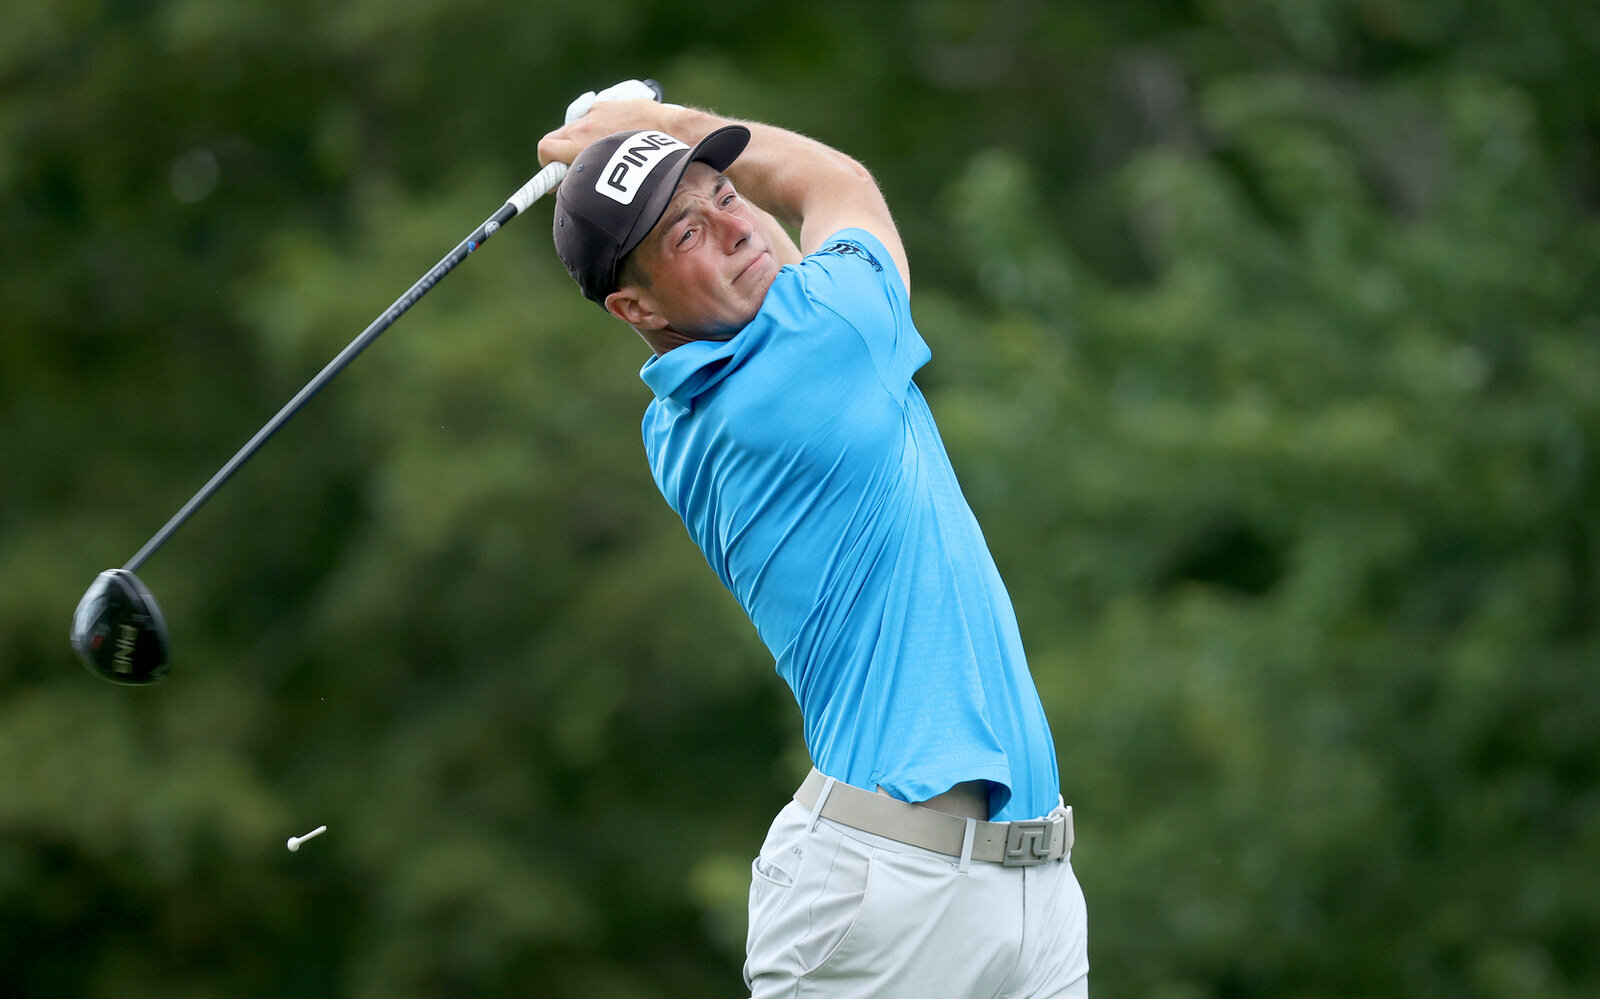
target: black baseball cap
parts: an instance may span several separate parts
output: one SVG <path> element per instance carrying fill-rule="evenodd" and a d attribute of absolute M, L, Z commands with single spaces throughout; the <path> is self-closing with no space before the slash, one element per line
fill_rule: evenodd
<path fill-rule="evenodd" d="M 741 125 L 727 125 L 712 132 L 693 147 L 661 131 L 633 130 L 615 133 L 588 146 L 575 160 L 558 189 L 553 222 L 554 241 L 559 257 L 586 297 L 603 305 L 606 297 L 617 288 L 617 273 L 623 258 L 640 244 L 662 217 L 690 163 L 703 162 L 721 172 L 737 159 L 750 140 L 749 130 Z"/>

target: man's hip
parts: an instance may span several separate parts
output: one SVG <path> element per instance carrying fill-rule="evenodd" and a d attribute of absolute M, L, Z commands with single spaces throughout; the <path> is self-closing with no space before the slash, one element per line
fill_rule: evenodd
<path fill-rule="evenodd" d="M 856 997 L 1067 996 L 1087 994 L 1086 916 L 1083 897 L 1066 853 L 1024 866 L 1006 866 L 1002 848 L 998 860 L 977 860 L 977 851 L 961 852 L 968 837 L 964 831 L 954 851 L 909 844 L 826 817 L 827 805 L 843 785 L 836 785 L 826 794 L 796 795 L 810 798 L 810 807 L 796 799 L 780 811 L 753 866 L 745 977 L 753 997 L 802 996 Z"/>

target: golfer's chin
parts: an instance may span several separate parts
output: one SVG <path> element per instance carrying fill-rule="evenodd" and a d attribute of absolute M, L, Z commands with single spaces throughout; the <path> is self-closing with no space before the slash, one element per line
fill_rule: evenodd
<path fill-rule="evenodd" d="M 688 334 L 689 338 L 700 340 L 725 341 L 734 337 L 757 316 L 777 274 L 776 268 L 765 268 L 761 272 L 756 269 L 765 265 L 757 264 L 741 274 L 733 286 L 742 292 L 723 314 L 698 325 L 695 333 Z"/>

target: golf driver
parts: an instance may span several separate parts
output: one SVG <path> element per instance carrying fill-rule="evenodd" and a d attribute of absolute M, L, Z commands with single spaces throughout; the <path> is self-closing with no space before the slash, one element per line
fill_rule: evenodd
<path fill-rule="evenodd" d="M 267 423 L 120 569 L 109 569 L 98 575 L 81 599 L 73 616 L 70 639 L 73 647 L 90 671 L 111 682 L 133 685 L 146 684 L 163 678 L 170 669 L 170 639 L 165 621 L 151 592 L 134 574 L 218 489 L 321 389 L 459 263 L 534 202 L 555 188 L 566 174 L 567 165 L 557 162 L 545 166 L 500 208 L 415 283 L 336 356 Z M 640 81 L 657 101 L 661 99 L 660 86 L 652 81 Z"/>

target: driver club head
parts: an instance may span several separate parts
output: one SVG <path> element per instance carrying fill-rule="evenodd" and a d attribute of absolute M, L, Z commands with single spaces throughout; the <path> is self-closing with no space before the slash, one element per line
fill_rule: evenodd
<path fill-rule="evenodd" d="M 110 569 L 99 574 L 83 596 L 73 617 L 71 643 L 88 668 L 106 680 L 120 684 L 141 685 L 161 679 L 168 673 L 170 645 L 165 621 L 151 593 L 133 573 L 125 569 Z"/>

